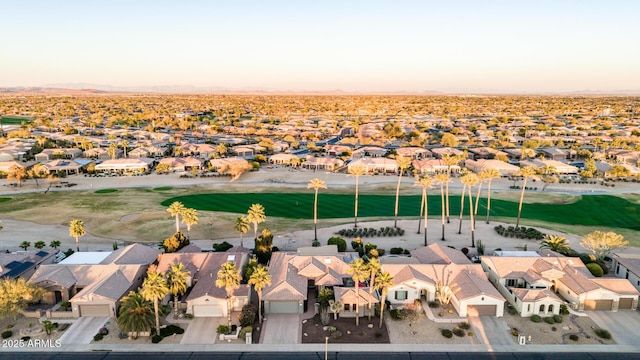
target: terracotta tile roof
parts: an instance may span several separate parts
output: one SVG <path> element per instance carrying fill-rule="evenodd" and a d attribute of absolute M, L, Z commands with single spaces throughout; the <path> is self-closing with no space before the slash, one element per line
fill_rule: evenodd
<path fill-rule="evenodd" d="M 440 245 L 436 243 L 428 246 L 419 248 L 411 251 L 411 255 L 419 260 L 422 264 L 470 264 L 471 262 L 461 251 Z"/>
<path fill-rule="evenodd" d="M 610 278 L 598 278 L 593 280 L 593 282 L 602 288 L 613 292 L 617 294 L 624 295 L 628 295 L 639 296 L 640 292 L 626 279 Z"/>
<path fill-rule="evenodd" d="M 359 306 L 366 305 L 370 302 L 374 304 L 380 301 L 373 295 L 369 295 L 369 287 L 363 287 L 359 288 L 357 296 L 356 295 L 355 288 L 349 287 L 350 288 L 340 287 L 334 287 L 334 291 L 335 299 L 342 302 L 344 304 L 353 304 L 357 302 Z"/>
<path fill-rule="evenodd" d="M 519 299 L 523 302 L 532 302 L 546 300 L 551 300 L 555 301 L 559 303 L 563 303 L 565 302 L 561 299 L 551 291 L 546 289 L 532 289 L 516 288 L 512 288 L 512 293 Z"/>
<path fill-rule="evenodd" d="M 272 284 L 263 290 L 263 299 L 268 301 L 273 300 L 305 300 L 307 297 L 307 291 L 308 279 L 298 274 L 298 269 L 290 262 L 295 256 L 280 252 L 276 252 L 272 254 L 268 271 L 271 276 Z"/>
<path fill-rule="evenodd" d="M 186 300 L 192 300 L 204 296 L 210 296 L 215 298 L 226 299 L 226 291 L 224 287 L 219 287 L 214 284 L 217 279 L 217 272 L 221 269 L 222 265 L 228 261 L 233 261 L 237 269 L 241 270 L 242 267 L 247 260 L 246 255 L 236 255 L 234 259 L 230 259 L 229 256 L 234 256 L 226 253 L 206 253 L 207 257 L 200 269 L 196 282 L 193 286 Z M 231 293 L 237 296 L 246 295 L 249 287 L 245 283 Z"/>
<path fill-rule="evenodd" d="M 504 299 L 494 286 L 489 282 L 483 272 L 478 273 L 477 268 L 473 267 L 469 267 L 462 269 L 451 280 L 450 285 L 456 298 L 459 300 L 467 299 L 479 296 L 487 296 L 504 301 Z"/>

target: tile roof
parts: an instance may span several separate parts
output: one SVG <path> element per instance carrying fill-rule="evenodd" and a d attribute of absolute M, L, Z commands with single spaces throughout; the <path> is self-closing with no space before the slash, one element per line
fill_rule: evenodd
<path fill-rule="evenodd" d="M 547 289 L 535 289 L 515 288 L 510 289 L 514 295 L 523 302 L 533 302 L 545 300 L 552 300 L 561 303 L 565 302 L 551 291 Z"/>
<path fill-rule="evenodd" d="M 369 287 L 362 287 L 358 289 L 358 293 L 356 296 L 356 290 L 352 287 L 347 288 L 345 287 L 334 287 L 334 295 L 336 300 L 341 302 L 344 304 L 353 304 L 357 302 L 359 306 L 366 305 L 370 302 L 374 304 L 380 302 L 375 296 L 375 294 L 369 295 Z"/>

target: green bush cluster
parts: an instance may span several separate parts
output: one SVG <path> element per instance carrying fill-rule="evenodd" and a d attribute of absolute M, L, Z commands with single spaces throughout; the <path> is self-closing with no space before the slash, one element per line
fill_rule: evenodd
<path fill-rule="evenodd" d="M 327 242 L 327 245 L 336 245 L 338 249 L 339 252 L 345 252 L 347 247 L 347 243 L 343 237 L 335 236 L 330 238 L 329 238 Z"/>
<path fill-rule="evenodd" d="M 251 326 L 246 326 L 242 327 L 239 333 L 239 337 L 240 339 L 244 339 L 245 338 L 247 333 L 251 334 L 253 330 L 253 327 Z"/>
<path fill-rule="evenodd" d="M 540 323 L 542 320 L 542 318 L 538 315 L 535 314 L 531 316 L 531 321 L 535 323 Z"/>
<path fill-rule="evenodd" d="M 555 324 L 555 322 L 554 318 L 550 316 L 551 317 L 546 317 L 544 318 L 544 322 L 546 322 L 548 324 Z"/>
<path fill-rule="evenodd" d="M 563 317 L 559 315 L 554 315 L 553 318 L 555 323 L 562 323 L 563 321 Z"/>
<path fill-rule="evenodd" d="M 571 334 L 569 337 L 570 340 L 574 341 L 578 341 L 579 337 L 577 334 Z"/>
<path fill-rule="evenodd" d="M 225 241 L 221 243 L 213 243 L 213 248 L 214 252 L 225 252 L 230 249 L 233 248 L 233 245 Z"/>
<path fill-rule="evenodd" d="M 458 327 L 462 329 L 466 330 L 470 329 L 471 326 L 470 325 L 468 322 L 463 322 L 459 324 L 458 323 Z"/>
<path fill-rule="evenodd" d="M 230 329 L 228 325 L 220 324 L 217 328 L 217 333 L 220 334 L 226 335 L 229 334 Z"/>
<path fill-rule="evenodd" d="M 255 321 L 257 313 L 257 309 L 254 305 L 248 304 L 244 306 L 243 307 L 241 313 L 238 315 L 239 319 L 240 326 L 242 327 L 246 327 L 252 325 Z"/>
<path fill-rule="evenodd" d="M 521 239 L 527 239 L 542 240 L 545 234 L 534 228 L 520 227 L 516 228 L 512 226 L 505 227 L 500 225 L 494 227 L 494 230 L 500 235 L 504 237 L 513 237 Z"/>
<path fill-rule="evenodd" d="M 447 329 L 441 329 L 441 333 L 444 337 L 448 338 L 452 338 L 453 336 L 453 332 L 451 330 Z"/>
<path fill-rule="evenodd" d="M 186 331 L 184 329 L 176 325 L 169 325 L 160 329 L 160 336 L 165 337 L 170 336 L 176 334 L 182 334 Z"/>
<path fill-rule="evenodd" d="M 455 327 L 453 330 L 454 335 L 458 336 L 459 337 L 464 337 L 465 335 L 465 331 L 462 329 L 458 327 Z"/>
<path fill-rule="evenodd" d="M 154 344 L 156 344 L 160 342 L 161 340 L 162 342 L 163 337 L 159 335 L 153 335 L 151 338 L 151 342 Z"/>
<path fill-rule="evenodd" d="M 397 255 L 402 255 L 400 254 L 408 255 L 410 254 L 410 250 L 401 248 L 402 247 L 394 247 L 390 249 L 390 254 Z"/>
<path fill-rule="evenodd" d="M 598 277 L 602 277 L 604 274 L 603 268 L 597 263 L 590 263 L 586 264 L 587 269 L 590 271 L 593 276 Z"/>
<path fill-rule="evenodd" d="M 355 237 L 368 237 L 395 236 L 401 236 L 405 233 L 404 229 L 394 227 L 390 227 L 382 227 L 378 229 L 372 228 L 360 228 L 342 229 L 338 231 L 338 235 L 350 238 Z"/>
<path fill-rule="evenodd" d="M 606 339 L 611 339 L 612 337 L 609 331 L 601 328 L 598 328 L 594 330 L 595 334 L 601 338 Z"/>
<path fill-rule="evenodd" d="M 3 331 L 1 335 L 2 338 L 5 339 L 9 338 L 13 336 L 13 332 L 10 330 L 5 330 L 7 331 Z"/>

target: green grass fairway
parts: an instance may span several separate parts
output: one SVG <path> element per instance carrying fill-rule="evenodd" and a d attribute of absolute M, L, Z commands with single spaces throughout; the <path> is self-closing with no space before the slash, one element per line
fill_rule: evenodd
<path fill-rule="evenodd" d="M 152 189 L 155 191 L 168 191 L 173 189 L 173 187 L 157 187 Z"/>
<path fill-rule="evenodd" d="M 583 196 L 575 202 L 566 204 L 552 204 L 532 203 L 523 205 L 522 218 L 539 220 L 554 223 L 590 226 L 599 226 L 640 230 L 640 206 L 620 197 L 608 195 Z M 187 207 L 203 210 L 237 213 L 242 214 L 246 212 L 252 203 L 259 203 L 263 205 L 268 216 L 297 219 L 311 219 L 313 215 L 313 194 L 277 193 L 214 193 L 173 197 L 162 202 L 162 206 L 168 206 L 175 201 L 180 201 Z M 319 193 L 318 218 L 322 219 L 354 217 L 354 196 L 341 194 L 325 194 Z M 359 217 L 393 217 L 395 196 L 383 195 L 359 195 Z M 492 199 L 492 216 L 516 218 L 518 202 Z M 419 216 L 420 196 L 400 196 L 399 216 Z M 441 202 L 440 196 L 431 195 L 429 199 L 429 216 L 440 216 Z M 456 218 L 460 211 L 460 196 L 450 196 L 451 217 Z M 479 219 L 484 219 L 486 199 L 480 200 Z M 468 198 L 465 198 L 465 214 L 468 214 Z"/>
<path fill-rule="evenodd" d="M 6 202 L 11 200 L 11 198 L 6 198 L 2 197 L 4 198 L 0 198 L 0 202 Z"/>
<path fill-rule="evenodd" d="M 116 189 L 100 189 L 95 191 L 96 194 L 99 194 L 114 193 L 119 191 Z"/>
<path fill-rule="evenodd" d="M 5 115 L 1 117 L 2 124 L 5 125 L 19 125 L 23 123 L 23 122 L 28 124 L 32 122 L 33 120 L 32 118 L 28 117 L 6 115 Z"/>

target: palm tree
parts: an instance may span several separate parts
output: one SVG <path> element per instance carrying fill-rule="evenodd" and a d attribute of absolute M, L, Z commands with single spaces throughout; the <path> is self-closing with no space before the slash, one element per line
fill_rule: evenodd
<path fill-rule="evenodd" d="M 457 165 L 460 161 L 458 156 L 445 154 L 441 157 L 443 161 L 447 167 L 447 174 L 451 179 L 451 172 L 452 166 Z M 449 193 L 449 182 L 445 183 L 446 189 L 446 222 L 449 223 L 450 221 L 450 216 Z"/>
<path fill-rule="evenodd" d="M 52 240 L 49 245 L 51 247 L 55 249 L 57 249 L 60 245 L 61 247 L 61 242 L 58 240 Z"/>
<path fill-rule="evenodd" d="M 184 212 L 186 209 L 184 205 L 180 202 L 179 201 L 175 201 L 167 208 L 167 212 L 169 212 L 171 216 L 175 216 L 176 222 L 176 232 L 179 232 L 179 217 L 184 214 Z"/>
<path fill-rule="evenodd" d="M 366 168 L 362 166 L 353 166 L 348 169 L 348 173 L 353 176 L 354 176 L 356 180 L 355 197 L 354 223 L 354 227 L 358 228 L 357 227 L 358 207 L 359 184 L 359 177 L 366 174 L 367 172 Z"/>
<path fill-rule="evenodd" d="M 491 199 L 491 188 L 492 180 L 500 178 L 501 176 L 500 172 L 498 170 L 490 168 L 482 171 L 485 175 L 486 180 L 488 185 L 487 190 L 487 206 L 486 223 L 489 224 L 490 222 L 489 217 L 490 219 Z"/>
<path fill-rule="evenodd" d="M 187 289 L 187 280 L 189 273 L 184 267 L 183 263 L 177 263 L 172 265 L 166 275 L 169 291 L 174 297 L 174 318 L 178 318 L 178 296 L 186 293 Z"/>
<path fill-rule="evenodd" d="M 319 189 L 327 189 L 326 183 L 324 181 L 317 178 L 314 178 L 308 183 L 307 188 L 310 189 L 314 189 L 315 193 L 314 198 L 314 241 L 317 241 L 317 207 L 318 193 Z"/>
<path fill-rule="evenodd" d="M 352 274 L 352 278 L 355 282 L 356 302 L 356 326 L 359 326 L 359 304 L 360 300 L 359 293 L 359 284 L 367 279 L 369 274 L 368 267 L 364 262 L 363 258 L 358 258 L 349 264 L 349 269 L 347 269 L 347 273 Z"/>
<path fill-rule="evenodd" d="M 523 178 L 523 183 L 520 197 L 518 211 L 517 220 L 515 228 L 518 229 L 521 213 L 526 183 L 529 177 L 534 176 L 536 173 L 536 169 L 530 166 L 529 166 L 522 168 L 519 173 Z"/>
<path fill-rule="evenodd" d="M 569 242 L 566 238 L 561 236 L 555 235 L 546 234 L 541 244 L 540 249 L 547 249 L 563 254 L 567 253 L 570 249 Z"/>
<path fill-rule="evenodd" d="M 394 213 L 394 227 L 398 228 L 397 227 L 397 222 L 399 206 L 399 192 L 403 174 L 405 170 L 409 168 L 411 164 L 411 158 L 400 156 L 396 157 L 396 162 L 399 169 L 399 176 L 397 185 L 396 190 L 395 204 Z"/>
<path fill-rule="evenodd" d="M 422 187 L 422 191 L 421 210 L 424 209 L 424 246 L 427 246 L 427 239 L 428 217 L 428 200 L 427 189 L 433 188 L 433 178 L 427 175 L 416 178 L 414 186 L 418 186 Z M 420 220 L 419 223 L 420 226 Z"/>
<path fill-rule="evenodd" d="M 38 249 L 41 249 L 45 247 L 46 245 L 46 243 L 45 242 L 40 240 L 40 241 L 35 242 L 34 247 Z"/>
<path fill-rule="evenodd" d="M 197 210 L 193 208 L 185 208 L 182 214 L 182 222 L 186 224 L 188 233 L 188 239 L 190 236 L 190 229 L 192 225 L 194 225 L 198 224 L 199 219 L 198 217 Z"/>
<path fill-rule="evenodd" d="M 160 328 L 159 315 L 159 301 L 165 297 L 169 292 L 169 288 L 166 280 L 159 272 L 155 271 L 149 273 L 143 283 L 140 293 L 146 300 L 153 302 L 155 315 L 156 335 L 159 335 Z"/>
<path fill-rule="evenodd" d="M 19 246 L 21 248 L 26 251 L 31 245 L 31 242 L 27 241 L 23 241 Z"/>
<path fill-rule="evenodd" d="M 80 252 L 79 251 L 79 237 L 84 236 L 86 233 L 83 221 L 78 219 L 75 219 L 70 222 L 69 232 L 70 236 L 75 238 L 76 246 L 76 251 Z"/>
<path fill-rule="evenodd" d="M 260 204 L 255 203 L 251 205 L 248 211 L 247 220 L 254 225 L 254 238 L 257 238 L 257 234 L 258 224 L 263 223 L 266 219 L 265 211 L 264 207 Z"/>
<path fill-rule="evenodd" d="M 382 328 L 384 309 L 386 303 L 386 299 L 389 287 L 394 285 L 393 281 L 393 277 L 387 272 L 380 272 L 377 277 L 375 285 L 375 289 L 381 291 L 380 306 L 381 306 L 380 311 L 380 320 L 379 327 Z"/>
<path fill-rule="evenodd" d="M 153 304 L 144 298 L 140 292 L 130 291 L 128 295 L 124 296 L 121 300 L 121 304 L 118 313 L 117 322 L 120 330 L 126 333 L 134 333 L 134 339 L 138 337 L 140 332 L 150 331 L 154 324 Z"/>
<path fill-rule="evenodd" d="M 368 311 L 369 309 L 368 318 L 371 322 L 372 308 L 372 304 L 371 300 L 376 280 L 376 276 L 381 270 L 381 266 L 378 258 L 372 257 L 369 261 L 368 266 L 368 270 L 370 274 L 369 285 L 369 298 Z"/>
<path fill-rule="evenodd" d="M 461 196 L 460 212 L 459 217 L 459 227 L 458 234 L 461 234 L 462 221 L 463 217 L 464 203 L 465 195 L 467 187 L 467 185 L 461 178 L 461 181 L 463 185 Z M 468 175 L 470 174 L 467 174 L 463 176 L 463 178 Z M 470 209 L 471 212 L 474 209 Z"/>
<path fill-rule="evenodd" d="M 241 216 L 236 219 L 236 221 L 234 225 L 234 229 L 235 231 L 240 233 L 241 239 L 240 247 L 243 247 L 243 234 L 247 233 L 250 227 L 250 225 L 249 221 L 246 216 Z"/>
<path fill-rule="evenodd" d="M 445 185 L 452 181 L 450 177 L 447 173 L 440 173 L 435 176 L 436 181 L 440 184 L 441 200 L 441 215 L 442 223 L 441 221 L 442 235 L 441 240 L 444 241 L 445 239 L 445 218 L 446 214 L 445 205 L 445 194 L 444 189 Z"/>
<path fill-rule="evenodd" d="M 262 323 L 262 292 L 265 287 L 271 285 L 271 276 L 268 272 L 266 267 L 262 265 L 257 265 L 254 269 L 249 278 L 248 284 L 253 286 L 258 296 L 259 300 L 259 322 Z"/>
<path fill-rule="evenodd" d="M 471 190 L 473 186 L 477 185 L 480 181 L 479 177 L 474 173 L 468 173 L 461 178 L 461 180 L 468 190 L 469 204 L 470 219 L 471 235 L 471 248 L 475 247 L 475 225 L 474 218 L 473 199 Z"/>
<path fill-rule="evenodd" d="M 231 313 L 232 309 L 231 298 L 235 289 L 239 288 L 242 277 L 239 270 L 236 268 L 235 263 L 230 261 L 224 263 L 220 269 L 217 274 L 217 278 L 215 282 L 215 285 L 220 288 L 225 288 L 227 300 L 228 326 L 231 327 Z"/>
<path fill-rule="evenodd" d="M 129 144 L 128 141 L 124 140 L 121 140 L 120 143 L 120 145 L 123 149 L 124 154 L 124 158 L 127 158 L 127 152 Z"/>

